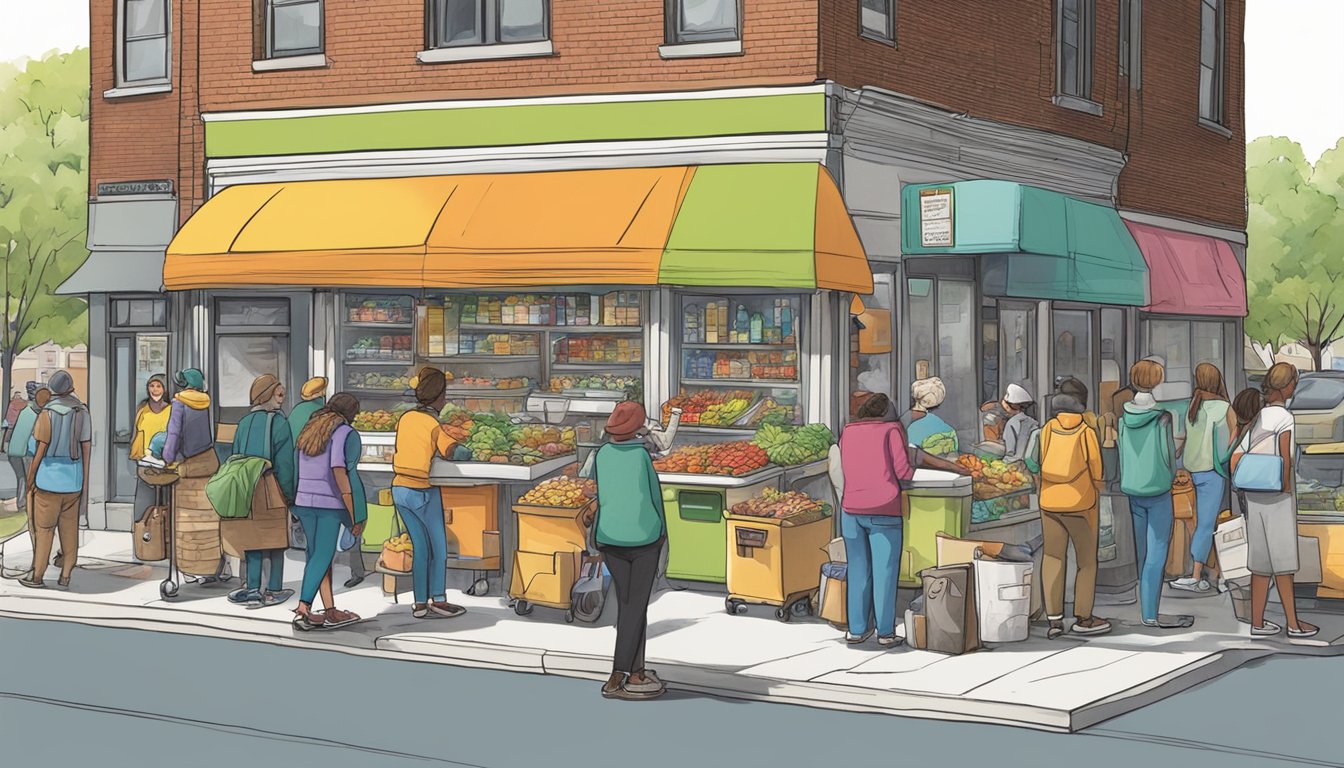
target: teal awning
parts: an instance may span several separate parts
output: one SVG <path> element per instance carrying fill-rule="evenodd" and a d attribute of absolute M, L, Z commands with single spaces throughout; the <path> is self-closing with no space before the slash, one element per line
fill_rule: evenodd
<path fill-rule="evenodd" d="M 1147 266 L 1137 244 L 1115 209 L 1043 189 L 1000 180 L 974 180 L 939 184 L 908 185 L 902 190 L 902 251 L 904 255 L 981 254 L 983 259 L 983 289 L 987 295 L 1137 306 L 1147 306 Z"/>

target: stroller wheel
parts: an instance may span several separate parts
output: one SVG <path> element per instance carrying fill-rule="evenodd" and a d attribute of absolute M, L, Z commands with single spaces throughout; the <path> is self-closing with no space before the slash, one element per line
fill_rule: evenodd
<path fill-rule="evenodd" d="M 171 599 L 177 596 L 178 592 L 178 585 L 173 580 L 166 580 L 160 584 L 160 594 L 165 599 Z"/>

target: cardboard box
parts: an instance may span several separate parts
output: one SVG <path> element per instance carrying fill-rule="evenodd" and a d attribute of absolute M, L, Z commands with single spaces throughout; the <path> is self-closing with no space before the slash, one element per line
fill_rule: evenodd
<path fill-rule="evenodd" d="M 822 576 L 820 583 L 818 617 L 833 624 L 844 626 L 847 622 L 846 602 L 847 598 L 847 584 L 845 580 Z"/>
<path fill-rule="evenodd" d="M 925 615 L 921 613 L 917 614 L 907 609 L 905 616 L 905 639 L 908 646 L 915 649 L 923 649 L 927 647 L 927 625 Z"/>
<path fill-rule="evenodd" d="M 959 539 L 940 532 L 936 534 L 936 549 L 937 567 L 944 567 L 952 565 L 973 563 L 975 559 L 975 553 L 978 549 L 983 555 L 996 559 L 1002 552 L 1005 543 Z"/>

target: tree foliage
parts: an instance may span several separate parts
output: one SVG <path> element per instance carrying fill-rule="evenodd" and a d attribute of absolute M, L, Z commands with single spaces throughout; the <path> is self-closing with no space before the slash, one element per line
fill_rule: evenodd
<path fill-rule="evenodd" d="M 0 307 L 8 321 L 0 329 L 0 348 L 3 352 L 5 392 L 9 391 L 10 376 L 15 356 L 48 341 L 67 346 L 87 342 L 86 303 L 79 298 L 55 295 L 55 290 L 89 257 L 85 245 L 87 226 L 89 123 L 89 58 L 87 48 L 68 53 L 52 53 L 21 68 L 0 64 L 0 253 L 5 260 Z"/>
<path fill-rule="evenodd" d="M 1263 137 L 1251 142 L 1247 150 L 1248 242 L 1247 269 L 1249 312 L 1245 328 L 1251 339 L 1274 346 L 1294 341 L 1308 348 L 1320 368 L 1325 351 L 1334 341 L 1344 338 L 1344 140 L 1323 155 L 1314 166 L 1307 161 L 1299 144 L 1283 137 Z"/>

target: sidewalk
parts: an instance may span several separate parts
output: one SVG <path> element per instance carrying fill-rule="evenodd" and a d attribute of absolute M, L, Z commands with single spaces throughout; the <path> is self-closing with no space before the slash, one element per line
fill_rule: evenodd
<path fill-rule="evenodd" d="M 1195 629 L 1178 634 L 1142 628 L 1132 606 L 1108 608 L 1116 631 L 1101 638 L 1045 640 L 1043 628 L 1034 627 L 1032 639 L 954 658 L 906 648 L 880 652 L 874 642 L 856 649 L 847 646 L 840 631 L 813 619 L 779 623 L 768 609 L 750 609 L 746 616 L 727 616 L 721 595 L 674 591 L 658 593 L 650 609 L 649 662 L 673 688 L 723 696 L 845 710 L 1002 724 L 1058 731 L 1079 730 L 1212 679 L 1251 660 L 1279 654 L 1344 654 L 1344 614 L 1303 611 L 1323 632 L 1311 641 L 1251 640 L 1247 626 L 1235 622 L 1228 596 L 1164 599 L 1164 611 L 1196 614 Z M 88 532 L 70 592 L 54 589 L 56 573 L 49 571 L 47 591 L 26 590 L 10 579 L 0 582 L 0 615 L 236 639 L 436 663 L 602 680 L 610 671 L 614 610 L 609 608 L 599 625 L 565 624 L 560 612 L 538 607 L 531 616 L 518 617 L 500 596 L 473 598 L 451 591 L 449 599 L 469 607 L 468 615 L 453 621 L 419 621 L 411 618 L 407 595 L 396 605 L 382 595 L 376 573 L 355 590 L 337 593 L 342 607 L 367 617 L 364 622 L 338 631 L 302 633 L 291 629 L 289 606 L 250 610 L 228 604 L 224 596 L 237 582 L 212 587 L 182 586 L 178 599 L 165 603 L 157 591 L 166 569 L 132 562 L 128 533 Z M 27 541 L 20 537 L 6 545 L 5 564 L 10 570 L 28 563 Z M 303 565 L 292 553 L 285 574 L 295 588 Z M 338 566 L 338 584 L 347 576 Z"/>

